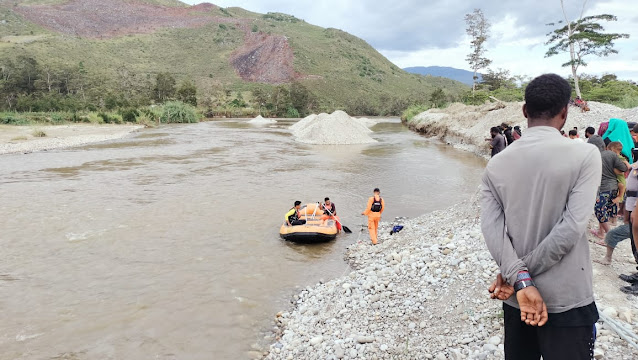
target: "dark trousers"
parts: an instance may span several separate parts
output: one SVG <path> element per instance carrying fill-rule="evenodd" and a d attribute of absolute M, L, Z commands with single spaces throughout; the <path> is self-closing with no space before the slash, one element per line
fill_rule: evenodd
<path fill-rule="evenodd" d="M 632 248 L 632 252 L 635 260 L 638 265 L 638 252 L 635 244 L 634 241 L 633 231 L 632 216 L 631 217 L 632 212 L 628 212 L 629 214 L 630 235 L 630 239 Z"/>
<path fill-rule="evenodd" d="M 540 360 L 541 356 L 546 360 L 592 360 L 593 356 L 595 337 L 594 324 L 582 327 L 555 327 L 546 325 L 542 327 L 534 327 L 526 325 L 520 318 L 520 310 L 504 304 L 505 345 L 505 360 Z"/>
<path fill-rule="evenodd" d="M 291 225 L 295 226 L 298 225 L 304 225 L 306 224 L 306 220 L 293 220 L 292 222 L 291 220 Z"/>

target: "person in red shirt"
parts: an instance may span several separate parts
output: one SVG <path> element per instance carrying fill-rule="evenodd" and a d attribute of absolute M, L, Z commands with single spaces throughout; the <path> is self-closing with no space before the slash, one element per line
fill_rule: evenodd
<path fill-rule="evenodd" d="M 336 220 L 336 225 L 339 232 L 341 232 L 342 228 L 340 220 L 337 216 L 336 207 L 334 203 L 327 197 L 326 197 L 323 204 L 321 205 L 321 209 L 325 210 L 324 211 L 324 215 L 322 217 L 322 221 L 326 222 L 325 221 L 330 219 L 335 220 Z"/>

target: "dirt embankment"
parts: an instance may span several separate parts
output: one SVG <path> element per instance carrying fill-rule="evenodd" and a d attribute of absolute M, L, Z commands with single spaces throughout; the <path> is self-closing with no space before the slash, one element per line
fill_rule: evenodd
<path fill-rule="evenodd" d="M 483 157 L 488 157 L 490 152 L 488 144 L 485 140 L 489 135 L 490 127 L 498 126 L 504 122 L 512 126 L 520 126 L 524 133 L 527 125 L 522 113 L 522 103 L 501 103 L 478 106 L 471 106 L 455 103 L 444 109 L 432 109 L 418 115 L 407 123 L 410 128 L 425 135 L 438 138 L 460 149 L 468 151 Z M 638 121 L 638 108 L 626 110 L 605 103 L 589 102 L 591 111 L 583 113 L 577 107 L 571 107 L 565 127 L 566 131 L 578 126 L 580 136 L 584 138 L 584 131 L 589 125 L 598 128 L 599 124 L 612 118 L 619 118 L 629 121 Z"/>

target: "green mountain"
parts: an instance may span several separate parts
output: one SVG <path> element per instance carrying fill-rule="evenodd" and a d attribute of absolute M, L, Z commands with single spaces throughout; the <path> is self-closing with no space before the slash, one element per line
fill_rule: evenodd
<path fill-rule="evenodd" d="M 276 13 L 258 14 L 239 8 L 221 8 L 211 4 L 190 6 L 176 0 L 0 0 L 0 64 L 34 59 L 41 69 L 75 68 L 78 72 L 65 88 L 103 101 L 102 96 L 117 91 L 137 91 L 141 88 L 151 89 L 158 73 L 171 73 L 179 82 L 190 79 L 197 85 L 199 104 L 219 105 L 232 93 L 245 94 L 243 98 L 256 91 L 271 91 L 279 85 L 294 83 L 304 85 L 317 100 L 316 108 L 323 110 L 350 107 L 361 113 L 375 113 L 366 107 L 393 104 L 398 108 L 410 103 L 426 101 L 436 88 L 442 88 L 451 99 L 457 97 L 468 88 L 461 83 L 444 78 L 410 74 L 394 65 L 363 40 L 337 29 L 325 29 L 288 15 Z M 34 86 L 51 88 L 50 75 L 41 70 L 40 82 Z"/>

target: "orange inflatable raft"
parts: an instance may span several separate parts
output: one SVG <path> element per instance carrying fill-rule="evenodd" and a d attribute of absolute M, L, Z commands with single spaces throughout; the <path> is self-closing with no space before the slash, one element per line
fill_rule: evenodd
<path fill-rule="evenodd" d="M 280 229 L 280 236 L 283 240 L 299 243 L 318 243 L 331 241 L 335 239 L 338 233 L 336 221 L 330 219 L 326 220 L 322 220 L 323 213 L 318 204 L 309 204 L 300 209 L 300 220 L 306 220 L 306 224 L 302 225 L 288 226 L 285 222 Z"/>

